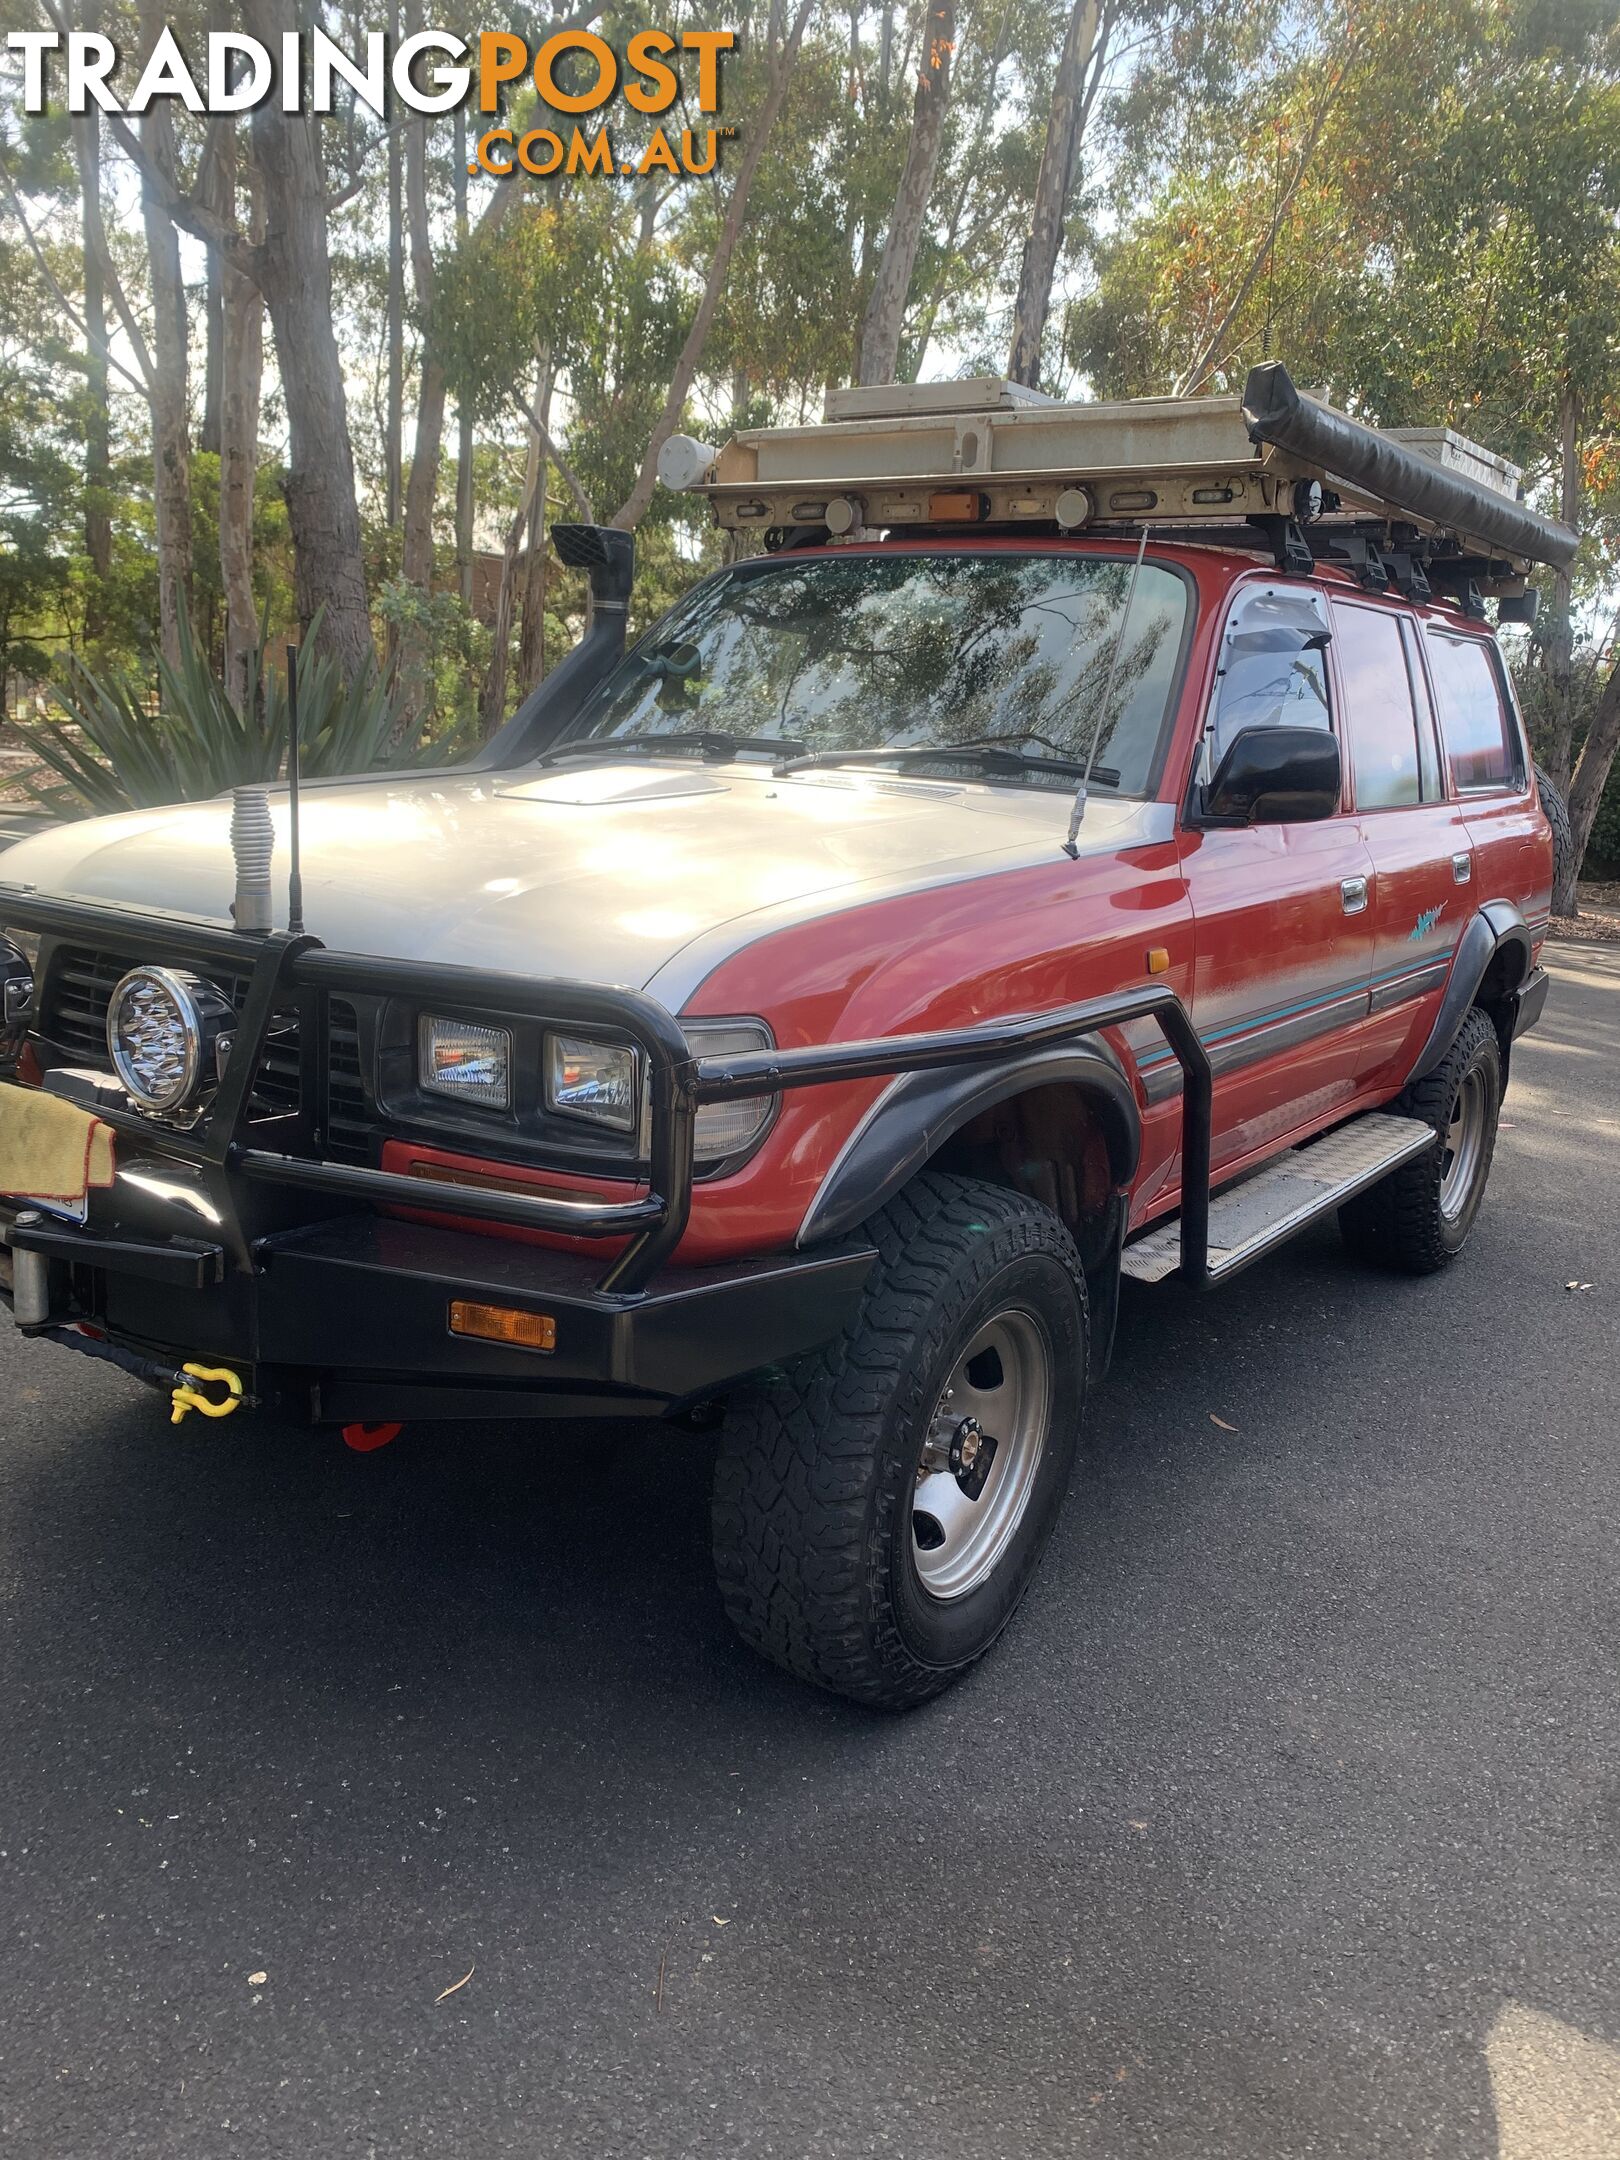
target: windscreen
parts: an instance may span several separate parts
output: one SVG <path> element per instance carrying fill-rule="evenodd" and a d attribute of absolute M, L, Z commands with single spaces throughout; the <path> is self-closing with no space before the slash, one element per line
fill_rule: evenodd
<path fill-rule="evenodd" d="M 742 737 L 782 739 L 812 753 L 1005 741 L 1028 756 L 1085 760 L 1095 744 L 1094 784 L 1127 795 L 1148 793 L 1178 667 L 1189 603 L 1184 579 L 1159 564 L 1131 560 L 1073 554 L 969 553 L 890 554 L 840 551 L 817 557 L 740 565 L 695 588 L 621 663 L 567 731 L 566 741 L 711 729 Z M 1075 785 L 1035 768 L 1014 784 Z"/>

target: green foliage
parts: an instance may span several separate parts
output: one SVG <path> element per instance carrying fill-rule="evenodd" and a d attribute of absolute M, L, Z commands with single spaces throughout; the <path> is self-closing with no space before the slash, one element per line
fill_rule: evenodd
<path fill-rule="evenodd" d="M 55 781 L 37 775 L 28 784 L 36 799 L 67 814 L 96 814 L 211 798 L 237 785 L 275 779 L 289 735 L 286 679 L 268 669 L 262 648 L 252 659 L 253 694 L 243 709 L 230 698 L 186 629 L 178 667 L 156 660 L 156 711 L 150 706 L 144 685 L 125 670 L 93 671 L 74 663 L 57 697 L 64 719 L 29 722 L 20 730 Z M 344 684 L 333 661 L 308 640 L 299 649 L 297 674 L 301 768 L 311 777 L 356 773 L 425 760 L 415 735 L 398 736 L 399 701 L 374 673 Z"/>
<path fill-rule="evenodd" d="M 1589 876 L 1615 878 L 1620 877 L 1620 761 L 1612 769 L 1592 828 L 1585 859 L 1585 874 Z"/>
<path fill-rule="evenodd" d="M 40 676 L 51 666 L 59 614 L 72 584 L 71 520 L 77 492 L 77 478 L 53 398 L 52 372 L 46 356 L 19 340 L 0 339 L 0 697 L 12 672 Z M 0 241 L 0 320 L 26 307 L 33 289 L 29 265 L 20 250 Z"/>
<path fill-rule="evenodd" d="M 463 606 L 458 595 L 439 591 L 427 596 L 400 578 L 384 585 L 377 606 L 384 622 L 398 635 L 400 647 L 420 656 L 428 674 L 427 693 L 421 705 L 424 734 L 431 740 L 436 756 L 446 757 L 472 747 L 477 738 L 478 709 L 477 684 L 488 665 L 493 634 Z"/>
<path fill-rule="evenodd" d="M 1109 395 L 1164 391 L 1216 342 L 1206 387 L 1229 390 L 1263 354 L 1383 423 L 1448 419 L 1524 464 L 1539 501 L 1553 506 L 1559 402 L 1577 399 L 1583 547 L 1570 596 L 1544 584 L 1544 625 L 1572 597 L 1577 620 L 1610 611 L 1620 528 L 1620 0 L 1105 0 L 1106 69 L 1091 89 L 1041 380 Z M 413 678 L 397 688 L 440 747 L 472 731 L 492 635 L 448 594 L 457 407 L 474 418 L 475 546 L 498 556 L 526 487 L 526 407 L 549 375 L 552 433 L 599 518 L 610 518 L 629 492 L 694 314 L 739 157 L 763 101 L 773 0 L 684 0 L 674 28 L 735 28 L 740 40 L 724 64 L 719 167 L 707 176 L 465 180 L 449 114 L 423 122 L 434 283 L 423 307 L 404 231 L 404 460 L 430 339 L 451 393 L 427 589 L 401 586 L 401 527 L 384 509 L 391 217 L 386 140 L 363 110 L 316 122 L 334 199 L 329 254 L 375 628 Z M 259 717 L 228 714 L 188 660 L 149 714 L 147 653 L 157 638 L 150 420 L 116 367 L 101 401 L 71 310 L 85 300 L 77 173 L 64 112 L 26 119 L 11 98 L 0 113 L 0 152 L 49 271 L 0 194 L 0 673 L 66 683 L 56 780 L 79 800 L 166 791 L 226 785 L 222 770 L 274 758 Z M 816 417 L 826 387 L 847 380 L 906 151 L 924 10 L 920 0 L 866 1 L 812 15 L 681 424 L 714 442 L 738 428 Z M 951 103 L 901 341 L 900 372 L 933 376 L 1001 369 L 1055 68 L 1073 0 L 958 0 Z M 639 527 L 632 623 L 639 628 L 736 548 L 695 501 L 659 490 Z M 256 604 L 280 631 L 296 618 L 281 452 L 287 425 L 268 329 L 252 549 Z M 193 633 L 200 652 L 219 658 L 218 459 L 193 443 Z M 109 244 L 135 319 L 151 328 L 145 237 L 124 161 L 103 130 Z M 111 519 L 111 573 L 96 578 L 86 550 L 86 439 L 96 402 L 111 416 L 111 471 L 95 505 Z M 610 127 L 617 160 L 633 161 L 656 125 L 704 131 L 687 70 L 683 104 L 655 121 L 618 101 L 579 122 Z M 544 662 L 553 667 L 583 622 L 583 585 L 553 564 L 545 598 Z M 504 89 L 498 115 L 464 114 L 467 149 L 490 120 L 571 134 L 521 80 Z M 182 181 L 195 186 L 211 124 L 173 113 Z M 205 407 L 203 294 L 191 269 L 192 419 Z M 593 23 L 619 52 L 646 14 L 612 0 Z M 358 17 L 326 0 L 301 10 L 353 45 Z M 1544 705 L 1546 633 L 1526 659 L 1526 706 Z M 552 463 L 547 517 L 581 514 Z M 513 25 L 537 43 L 549 13 L 526 0 Z M 481 25 L 453 0 L 443 26 L 468 35 Z M 522 695 L 513 620 L 507 697 Z M 0 0 L 5 21 L 32 21 L 27 0 Z M 192 723 L 222 732 L 207 756 Z"/>

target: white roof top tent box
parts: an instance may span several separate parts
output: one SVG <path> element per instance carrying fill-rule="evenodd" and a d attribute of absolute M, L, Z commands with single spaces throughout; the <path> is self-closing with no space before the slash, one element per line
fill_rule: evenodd
<path fill-rule="evenodd" d="M 1381 556 L 1449 568 L 1483 590 L 1514 593 L 1531 563 L 1562 565 L 1573 556 L 1576 535 L 1518 501 L 1518 469 L 1448 429 L 1380 431 L 1298 391 L 1278 362 L 1252 369 L 1242 396 L 1061 403 L 995 379 L 832 392 L 822 425 L 744 431 L 713 453 L 692 443 L 681 478 L 708 496 L 721 526 L 780 535 L 974 524 L 1096 530 L 1149 524 L 1156 535 L 1275 551 L 1280 562 L 1303 570 L 1317 557 L 1347 561 L 1382 578 Z"/>
<path fill-rule="evenodd" d="M 1413 427 L 1381 430 L 1385 436 L 1412 449 L 1447 470 L 1454 471 L 1517 502 L 1523 499 L 1521 468 L 1447 427 Z"/>

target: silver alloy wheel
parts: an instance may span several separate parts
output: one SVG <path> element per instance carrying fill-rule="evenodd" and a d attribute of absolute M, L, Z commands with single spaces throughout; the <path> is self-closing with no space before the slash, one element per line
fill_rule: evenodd
<path fill-rule="evenodd" d="M 912 1505 L 913 1556 L 923 1588 L 941 1602 L 962 1598 L 982 1584 L 995 1569 L 1022 1520 L 1035 1480 L 1050 1423 L 1052 1355 L 1045 1327 L 1031 1312 L 1010 1308 L 983 1322 L 958 1358 L 932 1418 L 919 1463 Z"/>
<path fill-rule="evenodd" d="M 1487 1098 L 1483 1072 L 1476 1066 L 1465 1073 L 1444 1138 L 1439 1202 L 1441 1214 L 1449 1221 L 1456 1221 L 1467 1207 L 1484 1154 Z"/>

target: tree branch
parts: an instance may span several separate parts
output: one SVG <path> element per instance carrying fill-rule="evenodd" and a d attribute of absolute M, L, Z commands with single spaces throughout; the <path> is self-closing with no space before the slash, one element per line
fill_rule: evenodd
<path fill-rule="evenodd" d="M 117 140 L 140 174 L 147 193 L 169 216 L 173 223 L 216 249 L 235 268 L 258 283 L 256 251 L 236 231 L 182 190 L 151 154 L 120 112 L 110 111 L 104 114 Z M 66 41 L 70 31 L 56 0 L 42 0 L 46 11 L 61 37 Z M 127 312 L 120 304 L 121 318 Z"/>
<path fill-rule="evenodd" d="M 83 187 L 86 229 L 102 280 L 130 344 L 139 370 L 149 390 L 156 383 L 155 368 L 143 334 L 130 305 L 112 256 L 106 235 L 97 178 L 95 184 Z M 87 114 L 71 120 L 76 156 L 80 164 L 82 184 L 90 166 L 89 131 L 98 125 L 96 118 Z"/>
<path fill-rule="evenodd" d="M 675 366 L 665 403 L 631 492 L 611 522 L 620 529 L 632 529 L 646 510 L 656 479 L 657 457 L 674 431 L 700 363 L 725 282 L 731 257 L 745 220 L 750 189 L 785 99 L 790 77 L 815 0 L 801 0 L 784 43 L 772 59 L 767 95 L 754 123 L 733 187 L 696 313 Z"/>
<path fill-rule="evenodd" d="M 112 351 L 107 339 L 94 337 L 85 321 L 71 303 L 50 265 L 34 232 L 5 165 L 0 162 L 0 181 L 4 186 L 8 202 L 21 227 L 36 264 L 56 302 L 68 320 L 84 339 L 87 347 L 106 365 L 117 370 L 141 397 L 150 402 L 150 386 L 125 366 Z"/>
<path fill-rule="evenodd" d="M 109 112 L 105 115 L 114 136 L 139 173 L 146 192 L 175 225 L 211 247 L 238 273 L 260 283 L 261 251 L 233 227 L 183 189 L 162 168 L 121 115 Z"/>
<path fill-rule="evenodd" d="M 594 507 L 577 476 L 535 408 L 516 390 L 510 393 L 512 403 L 528 422 L 548 460 L 555 466 L 584 522 L 588 524 L 597 523 Z"/>
<path fill-rule="evenodd" d="M 1235 321 L 1247 301 L 1275 243 L 1284 218 L 1304 178 L 1323 131 L 1329 111 L 1354 56 L 1353 30 L 1343 60 L 1327 80 L 1288 186 L 1279 194 L 1265 234 L 1254 252 L 1218 325 L 1206 340 L 1200 356 L 1175 385 L 1173 395 L 1183 398 L 1197 393 L 1214 371 Z"/>

